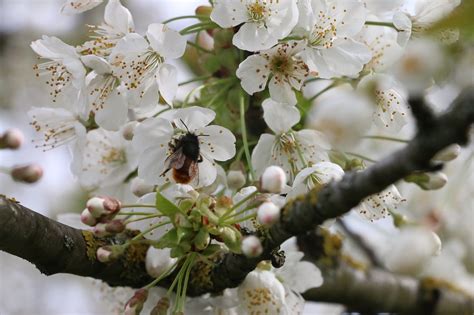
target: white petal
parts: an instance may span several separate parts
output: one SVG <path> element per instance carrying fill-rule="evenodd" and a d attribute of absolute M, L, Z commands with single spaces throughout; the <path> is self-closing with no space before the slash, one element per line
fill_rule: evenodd
<path fill-rule="evenodd" d="M 210 16 L 211 20 L 218 24 L 221 28 L 229 28 L 240 24 L 246 21 L 248 17 L 246 8 L 245 3 L 240 1 L 228 0 L 218 0 L 214 2 L 214 6 L 212 12 Z"/>
<path fill-rule="evenodd" d="M 199 136 L 200 144 L 200 150 L 207 156 L 215 160 L 221 161 L 225 161 L 230 159 L 235 155 L 236 151 L 235 143 L 236 139 L 232 132 L 226 128 L 219 126 L 215 125 L 211 125 L 199 129 L 195 132 Z"/>
<path fill-rule="evenodd" d="M 73 58 L 77 58 L 78 56 L 74 47 L 66 44 L 62 41 L 56 37 L 51 37 L 43 35 L 42 39 L 38 40 L 32 42 L 30 46 L 37 54 L 43 58 L 46 58 L 55 60 L 64 58 L 68 57 Z"/>
<path fill-rule="evenodd" d="M 122 95 L 118 94 L 117 90 L 114 90 L 108 97 L 103 105 L 103 108 L 98 110 L 95 116 L 95 120 L 99 126 L 105 129 L 110 130 L 116 131 L 127 122 L 128 107 L 126 102 Z"/>
<path fill-rule="evenodd" d="M 176 94 L 178 88 L 177 75 L 177 69 L 173 65 L 167 64 L 162 64 L 159 68 L 156 80 L 159 88 L 160 94 L 167 103 L 171 105 L 174 98 Z"/>
<path fill-rule="evenodd" d="M 98 56 L 92 55 L 84 55 L 86 56 L 81 56 L 81 60 L 84 64 L 86 67 L 91 68 L 95 72 L 100 75 L 108 74 L 112 72 L 112 70 L 110 64 L 103 58 Z"/>
<path fill-rule="evenodd" d="M 252 51 L 256 51 L 265 50 L 270 48 L 278 43 L 278 39 L 272 36 L 267 28 L 262 25 L 261 27 L 255 23 L 244 23 L 240 28 L 238 32 L 234 35 L 233 40 L 233 44 L 238 48 L 243 50 Z"/>
<path fill-rule="evenodd" d="M 321 286 L 323 282 L 323 278 L 320 270 L 317 266 L 310 262 L 304 261 L 300 261 L 295 264 L 289 265 L 285 269 L 285 265 L 281 268 L 276 271 L 277 276 L 282 277 L 284 285 L 299 293 L 303 293 L 312 288 Z M 286 252 L 287 256 L 292 254 L 292 252 Z"/>
<path fill-rule="evenodd" d="M 198 180 L 197 187 L 205 187 L 211 185 L 215 180 L 217 175 L 217 171 L 215 162 L 210 159 L 204 155 L 203 154 L 203 159 L 201 163 L 198 164 L 199 170 L 199 176 Z"/>
<path fill-rule="evenodd" d="M 277 163 L 272 163 L 272 153 L 275 140 L 275 136 L 268 134 L 262 134 L 259 139 L 257 144 L 254 148 L 252 152 L 252 156 L 251 158 L 253 167 L 255 171 L 257 177 L 260 177 L 261 175 L 268 166 L 276 164 Z"/>
<path fill-rule="evenodd" d="M 266 123 L 275 134 L 280 134 L 289 131 L 292 127 L 298 123 L 300 119 L 300 115 L 299 110 L 293 106 L 285 105 L 287 104 L 278 103 L 271 99 L 266 99 L 262 104 L 264 112 L 264 119 Z"/>
<path fill-rule="evenodd" d="M 277 81 L 275 76 L 269 81 L 269 89 L 270 95 L 273 100 L 277 102 L 284 103 L 291 105 L 296 105 L 297 101 L 294 91 L 289 83 L 282 80 Z"/>
<path fill-rule="evenodd" d="M 166 176 L 161 176 L 165 169 L 165 161 L 167 157 L 167 152 L 168 148 L 164 148 L 159 146 L 154 146 L 147 149 L 140 155 L 138 165 L 138 176 L 142 179 L 148 184 L 162 184 L 166 182 Z"/>
<path fill-rule="evenodd" d="M 247 93 L 251 95 L 257 92 L 264 90 L 269 77 L 270 71 L 268 67 L 268 61 L 260 55 L 256 54 L 248 57 L 242 62 L 240 63 L 238 68 L 236 72 L 237 77 L 241 79 L 241 83 L 242 87 Z"/>
<path fill-rule="evenodd" d="M 402 202 L 402 197 L 397 189 L 393 184 L 383 191 L 366 198 L 365 198 L 357 208 L 357 211 L 366 219 L 371 221 L 380 219 L 384 218 L 390 214 L 389 212 L 396 210 L 398 205 Z"/>
<path fill-rule="evenodd" d="M 144 51 L 150 46 L 144 37 L 136 33 L 130 33 L 125 36 L 120 40 L 117 43 L 110 56 L 111 63 L 113 64 L 115 58 L 119 55 L 128 55 L 136 53 L 140 53 Z"/>
<path fill-rule="evenodd" d="M 114 31 L 119 32 L 125 35 L 133 31 L 134 27 L 132 16 L 129 10 L 122 5 L 119 0 L 109 0 L 109 1 L 105 8 L 104 17 L 106 24 L 113 27 Z"/>
<path fill-rule="evenodd" d="M 206 108 L 195 106 L 193 106 L 172 111 L 165 112 L 161 117 L 168 118 L 174 122 L 178 128 L 184 131 L 188 130 L 191 132 L 206 126 L 215 119 L 216 114 L 213 110 Z"/>
<path fill-rule="evenodd" d="M 167 144 L 171 139 L 173 135 L 173 128 L 168 120 L 158 117 L 153 118 L 149 118 L 145 120 L 135 127 L 134 134 L 132 141 L 133 146 L 137 149 L 137 151 L 143 152 L 147 148 L 153 146 L 161 147 L 163 149 L 167 150 L 168 148 Z"/>
<path fill-rule="evenodd" d="M 178 33 L 178 32 L 171 29 L 166 25 L 158 23 L 154 23 L 149 25 L 147 32 L 147 37 L 150 43 L 150 46 L 156 51 L 164 58 L 175 59 L 180 58 L 184 54 L 186 47 L 186 38 Z"/>
<path fill-rule="evenodd" d="M 104 1 L 102 0 L 66 0 L 66 1 L 61 8 L 61 13 L 67 15 L 69 15 L 81 13 L 90 10 L 99 5 Z"/>
<path fill-rule="evenodd" d="M 334 42 L 334 46 L 330 49 L 324 50 L 321 53 L 327 63 L 332 70 L 340 75 L 353 76 L 358 74 L 362 70 L 363 66 L 371 60 L 372 56 L 369 48 L 363 44 L 350 39 L 339 39 Z"/>

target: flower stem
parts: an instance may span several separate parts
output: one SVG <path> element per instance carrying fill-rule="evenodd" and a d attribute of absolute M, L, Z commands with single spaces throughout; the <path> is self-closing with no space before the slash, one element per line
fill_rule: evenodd
<path fill-rule="evenodd" d="M 355 153 L 349 152 L 345 152 L 346 154 L 362 159 L 372 163 L 376 163 L 377 161 L 374 160 L 363 155 L 362 155 Z"/>
<path fill-rule="evenodd" d="M 126 205 L 122 205 L 121 208 L 141 208 L 139 207 L 144 208 L 156 208 L 156 206 L 155 205 L 147 204 L 124 204 Z"/>
<path fill-rule="evenodd" d="M 221 217 L 221 219 L 224 219 L 236 209 L 242 205 L 244 203 L 255 196 L 258 192 L 256 189 L 255 191 L 251 193 L 247 196 L 245 197 L 241 200 L 226 211 Z"/>
<path fill-rule="evenodd" d="M 216 28 L 217 26 L 218 25 L 213 22 L 200 22 L 202 23 L 197 23 L 189 26 L 181 30 L 179 34 L 184 35 L 194 33 L 203 30 Z"/>
<path fill-rule="evenodd" d="M 335 82 L 333 82 L 325 88 L 319 92 L 315 94 L 315 95 L 308 99 L 309 102 L 311 102 L 329 90 L 337 86 L 339 84 Z"/>
<path fill-rule="evenodd" d="M 184 15 L 186 16 L 182 16 L 171 18 L 161 23 L 166 24 L 167 24 L 174 21 L 186 19 L 204 19 L 209 20 L 209 16 L 205 15 Z"/>
<path fill-rule="evenodd" d="M 214 52 L 207 49 L 191 41 L 188 41 L 187 44 L 195 48 L 200 51 L 210 54 L 214 54 Z"/>
<path fill-rule="evenodd" d="M 240 92 L 240 96 L 239 100 L 240 106 L 240 114 L 241 130 L 244 149 L 245 154 L 249 170 L 250 170 L 250 180 L 252 181 L 256 179 L 255 173 L 253 169 L 251 161 L 251 157 L 249 148 L 247 134 L 245 116 L 245 98 L 244 93 L 241 89 Z"/>
<path fill-rule="evenodd" d="M 165 221 L 167 222 L 162 222 L 154 225 L 142 232 L 136 235 L 136 236 L 132 238 L 132 241 L 135 240 L 139 239 L 145 235 L 146 234 L 154 230 L 155 229 L 160 227 L 171 223 L 171 221 Z"/>
<path fill-rule="evenodd" d="M 370 21 L 369 21 L 367 21 L 366 20 L 365 25 L 379 26 L 390 27 L 398 31 L 399 31 L 398 29 L 393 23 L 389 22 Z"/>
<path fill-rule="evenodd" d="M 160 214 L 154 214 L 150 215 L 144 216 L 131 220 L 126 220 L 125 223 L 128 224 L 134 222 L 136 222 L 157 217 L 161 217 L 164 215 Z"/>
<path fill-rule="evenodd" d="M 182 82 L 177 85 L 180 86 L 181 86 L 198 81 L 205 81 L 205 80 L 210 78 L 213 76 L 208 75 L 206 76 L 202 76 L 198 77 Z"/>
<path fill-rule="evenodd" d="M 163 279 L 165 278 L 172 273 L 172 272 L 177 265 L 179 261 L 177 261 L 161 275 L 144 287 L 144 289 L 149 289 L 153 287 L 159 282 Z"/>
<path fill-rule="evenodd" d="M 250 219 L 255 218 L 257 214 L 255 213 L 253 213 L 247 216 L 230 221 L 227 221 L 226 224 L 230 225 L 246 221 Z"/>
<path fill-rule="evenodd" d="M 374 136 L 368 135 L 370 136 L 363 136 L 362 138 L 368 139 L 383 140 L 392 141 L 394 142 L 407 143 L 410 141 L 408 140 L 391 137 L 383 136 Z"/>

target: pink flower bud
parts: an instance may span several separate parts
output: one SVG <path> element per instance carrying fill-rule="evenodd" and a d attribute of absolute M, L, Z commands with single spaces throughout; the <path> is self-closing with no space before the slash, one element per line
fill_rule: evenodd
<path fill-rule="evenodd" d="M 86 207 L 81 214 L 81 222 L 85 224 L 90 226 L 94 226 L 97 224 L 97 220 L 96 219 L 90 212 Z"/>
<path fill-rule="evenodd" d="M 127 315 L 139 315 L 141 311 L 143 308 L 143 306 L 146 301 L 148 297 L 148 291 L 145 289 L 140 289 L 135 292 L 135 293 L 133 297 L 129 299 L 125 306 L 124 314 Z"/>
<path fill-rule="evenodd" d="M 105 196 L 103 197 L 94 197 L 88 200 L 86 206 L 87 208 L 94 217 L 99 218 L 106 215 L 116 214 L 120 210 L 121 204 L 118 200 L 112 197 Z"/>
<path fill-rule="evenodd" d="M 270 201 L 266 201 L 260 205 L 257 211 L 257 221 L 261 224 L 265 226 L 269 226 L 277 222 L 280 217 L 280 208 Z"/>
<path fill-rule="evenodd" d="M 256 257 L 260 256 L 263 251 L 263 248 L 261 243 L 259 239 L 255 236 L 251 235 L 252 236 L 245 237 L 242 242 L 242 251 L 245 256 L 250 257 Z"/>
<path fill-rule="evenodd" d="M 285 186 L 287 180 L 285 171 L 281 167 L 275 166 L 271 166 L 266 168 L 261 177 L 260 181 L 262 190 L 267 191 L 273 193 L 281 193 Z"/>
<path fill-rule="evenodd" d="M 22 132 L 18 129 L 13 128 L 8 130 L 1 136 L 0 137 L 0 148 L 14 149 L 18 149 L 22 144 L 24 141 L 24 137 Z"/>
<path fill-rule="evenodd" d="M 115 220 L 113 220 L 107 223 L 106 224 L 105 228 L 108 233 L 115 234 L 120 233 L 124 231 L 126 226 L 123 220 L 117 219 Z"/>
<path fill-rule="evenodd" d="M 93 231 L 94 235 L 95 235 L 98 237 L 104 237 L 108 235 L 110 235 L 109 234 L 106 229 L 106 223 L 99 223 L 95 225 L 92 231 Z"/>
<path fill-rule="evenodd" d="M 12 178 L 16 181 L 27 183 L 33 183 L 37 182 L 42 176 L 43 174 L 43 170 L 40 165 L 34 164 L 29 164 L 31 165 L 21 166 L 14 166 L 11 172 L 11 174 Z"/>
<path fill-rule="evenodd" d="M 111 259 L 112 252 L 109 248 L 105 247 L 99 247 L 96 252 L 97 260 L 103 263 L 106 263 L 110 261 Z"/>

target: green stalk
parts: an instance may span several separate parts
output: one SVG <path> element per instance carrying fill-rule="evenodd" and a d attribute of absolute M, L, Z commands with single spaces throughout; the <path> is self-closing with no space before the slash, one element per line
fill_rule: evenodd
<path fill-rule="evenodd" d="M 334 82 L 319 92 L 315 94 L 315 95 L 308 99 L 309 102 L 311 102 L 329 90 L 337 86 L 338 84 L 339 83 Z"/>
<path fill-rule="evenodd" d="M 214 52 L 204 48 L 204 47 L 201 46 L 191 41 L 188 41 L 187 44 L 195 48 L 200 51 L 205 52 L 203 53 L 214 54 Z"/>
<path fill-rule="evenodd" d="M 408 140 L 391 137 L 383 136 L 372 136 L 368 135 L 370 136 L 363 136 L 362 138 L 368 139 L 383 140 L 392 141 L 394 142 L 407 143 L 410 141 Z"/>
<path fill-rule="evenodd" d="M 143 288 L 145 289 L 149 289 L 153 287 L 159 282 L 171 274 L 174 269 L 177 265 L 179 261 L 177 261 L 161 275 L 154 280 Z"/>
<path fill-rule="evenodd" d="M 141 208 L 139 207 L 146 208 L 155 208 L 155 205 L 147 204 L 124 204 L 126 205 L 122 205 L 121 208 Z"/>
<path fill-rule="evenodd" d="M 218 26 L 213 22 L 200 22 L 202 23 L 197 23 L 184 28 L 180 32 L 181 35 L 184 35 L 189 34 L 203 30 L 215 28 Z"/>
<path fill-rule="evenodd" d="M 161 23 L 166 24 L 167 24 L 174 21 L 186 19 L 204 19 L 209 20 L 209 16 L 205 15 L 184 15 L 186 16 L 182 16 L 171 18 Z"/>
<path fill-rule="evenodd" d="M 213 76 L 207 75 L 206 76 L 202 76 L 198 77 L 182 82 L 177 85 L 180 86 L 181 86 L 198 81 L 204 81 L 212 77 Z"/>
<path fill-rule="evenodd" d="M 240 90 L 240 96 L 239 100 L 240 106 L 240 111 L 241 129 L 242 137 L 244 148 L 244 150 L 247 162 L 251 177 L 250 180 L 252 181 L 256 179 L 256 176 L 252 166 L 250 152 L 248 142 L 246 126 L 245 115 L 245 98 L 243 90 Z"/>
<path fill-rule="evenodd" d="M 365 25 L 380 26 L 389 27 L 394 29 L 398 31 L 399 31 L 396 26 L 393 23 L 389 22 L 385 22 L 371 21 L 367 21 L 366 20 Z"/>
<path fill-rule="evenodd" d="M 138 234 L 134 237 L 133 236 L 132 241 L 135 240 L 136 240 L 142 237 L 146 234 L 150 232 L 155 229 L 160 227 L 171 223 L 171 221 L 167 221 L 165 222 L 159 223 L 154 225 L 142 232 Z"/>
<path fill-rule="evenodd" d="M 131 220 L 126 220 L 125 223 L 128 224 L 134 222 L 142 221 L 145 220 L 157 217 L 162 217 L 165 215 L 159 214 L 155 214 L 151 215 L 145 216 Z"/>
<path fill-rule="evenodd" d="M 230 225 L 238 223 L 243 222 L 250 219 L 255 218 L 257 214 L 256 213 L 252 213 L 254 214 L 251 214 L 242 218 L 236 219 L 231 221 L 225 222 L 226 224 Z"/>
<path fill-rule="evenodd" d="M 376 163 L 377 161 L 374 160 L 365 156 L 355 153 L 349 152 L 345 152 L 346 154 L 362 159 L 372 163 Z"/>
<path fill-rule="evenodd" d="M 255 196 L 258 192 L 258 190 L 256 190 L 244 198 L 234 205 L 224 213 L 224 215 L 220 218 L 224 218 L 227 216 L 234 210 L 241 206 L 244 203 Z"/>

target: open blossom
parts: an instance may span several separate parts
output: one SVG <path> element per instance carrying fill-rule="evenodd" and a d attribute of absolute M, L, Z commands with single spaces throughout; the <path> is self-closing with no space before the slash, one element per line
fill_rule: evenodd
<path fill-rule="evenodd" d="M 358 88 L 368 90 L 376 106 L 373 115 L 373 120 L 376 126 L 391 133 L 398 133 L 408 122 L 408 111 L 409 107 L 407 103 L 406 98 L 401 87 L 392 77 L 381 74 L 374 75 L 369 75 L 363 78 L 360 82 Z"/>
<path fill-rule="evenodd" d="M 92 9 L 99 5 L 104 1 L 102 0 L 66 0 L 61 9 L 61 13 L 68 15 L 76 14 L 84 12 Z"/>
<path fill-rule="evenodd" d="M 36 147 L 45 150 L 53 149 L 60 146 L 70 143 L 72 143 L 79 138 L 81 139 L 85 137 L 86 131 L 86 123 L 84 117 L 73 108 L 71 109 L 63 108 L 34 107 L 27 112 L 31 120 L 30 125 L 34 128 L 36 132 L 40 134 L 40 139 L 35 139 Z"/>
<path fill-rule="evenodd" d="M 237 77 L 241 79 L 241 84 L 244 90 L 251 95 L 257 92 L 264 90 L 270 78 L 269 89 L 271 98 L 275 101 L 292 105 L 296 105 L 296 98 L 293 89 L 300 90 L 309 74 L 308 68 L 304 61 L 298 55 L 304 48 L 304 42 L 300 41 L 289 41 L 268 50 L 250 56 L 241 63 L 236 73 Z"/>
<path fill-rule="evenodd" d="M 146 35 L 147 39 L 136 33 L 131 33 L 122 38 L 114 48 L 110 57 L 110 61 L 113 68 L 113 74 L 120 79 L 128 90 L 137 90 L 143 95 L 150 88 L 157 84 L 160 94 L 167 103 L 171 105 L 174 98 L 178 87 L 177 78 L 177 70 L 173 65 L 166 63 L 167 60 L 180 58 L 184 53 L 186 45 L 186 39 L 177 32 L 170 29 L 164 24 L 155 23 L 149 25 Z"/>
<path fill-rule="evenodd" d="M 384 218 L 389 215 L 391 211 L 395 211 L 400 203 L 404 201 L 398 190 L 395 185 L 391 185 L 381 192 L 373 195 L 366 198 L 356 207 L 356 211 L 366 219 L 372 221 Z"/>
<path fill-rule="evenodd" d="M 462 0 L 416 0 L 412 6 L 408 6 L 405 10 L 396 13 L 393 18 L 393 22 L 395 26 L 400 31 L 399 34 L 398 41 L 401 45 L 405 45 L 412 35 L 418 36 L 425 31 L 436 22 L 446 16 L 460 4 Z M 455 41 L 457 38 L 457 32 L 453 32 Z M 449 43 L 454 38 L 447 38 Z"/>
<path fill-rule="evenodd" d="M 87 136 L 84 143 L 80 145 L 76 145 L 74 149 L 73 162 L 70 168 L 78 178 L 81 185 L 87 188 L 97 188 L 100 186 L 107 186 L 119 183 L 125 179 L 130 173 L 134 171 L 137 165 L 137 156 L 130 143 L 123 138 L 120 131 L 114 132 L 101 129 L 96 129 L 87 133 Z"/>
<path fill-rule="evenodd" d="M 330 148 L 330 146 L 323 134 L 315 130 L 310 130 L 306 129 L 298 131 L 293 131 L 292 127 L 298 123 L 300 119 L 299 111 L 294 107 L 285 104 L 277 103 L 270 99 L 266 99 L 262 104 L 264 111 L 264 120 L 269 127 L 274 133 L 274 135 L 265 133 L 261 135 L 257 144 L 252 153 L 252 164 L 257 176 L 261 176 L 267 167 L 273 165 L 280 166 L 286 173 L 288 179 L 293 180 L 297 173 L 308 164 L 312 164 L 329 159 L 327 153 Z"/>
<path fill-rule="evenodd" d="M 52 98 L 53 102 L 57 102 L 58 98 L 64 95 L 64 101 L 57 103 L 73 103 L 78 102 L 80 93 L 85 83 L 85 77 L 86 71 L 74 47 L 66 44 L 56 37 L 44 36 L 42 38 L 31 43 L 31 47 L 42 59 L 50 59 L 50 61 L 38 64 L 34 66 L 34 70 L 37 71 L 36 76 L 43 78 L 50 89 L 50 94 Z"/>
<path fill-rule="evenodd" d="M 333 180 L 337 180 L 341 179 L 344 174 L 344 170 L 338 165 L 330 162 L 321 162 L 309 167 L 304 169 L 299 172 L 294 180 L 292 190 L 287 194 L 287 199 L 289 199 L 305 194 L 315 187 L 322 186 L 328 183 Z"/>
<path fill-rule="evenodd" d="M 275 1 L 257 0 L 219 0 L 214 2 L 214 7 L 211 15 L 211 19 L 220 26 L 224 28 L 230 28 L 242 24 L 239 30 L 233 37 L 233 44 L 240 49 L 251 51 L 265 50 L 277 44 L 278 40 L 282 39 L 288 35 L 296 24 L 298 19 L 298 12 L 295 0 L 279 0 Z"/>
<path fill-rule="evenodd" d="M 112 69 L 109 63 L 104 58 L 93 55 L 87 55 L 80 58 L 84 64 L 93 70 L 87 76 L 86 96 L 88 104 L 88 111 L 94 112 L 94 119 L 97 124 L 104 129 L 116 131 L 127 122 L 128 105 L 119 85 L 120 83 L 119 79 L 112 74 Z"/>
<path fill-rule="evenodd" d="M 94 33 L 93 38 L 76 48 L 82 55 L 91 54 L 104 57 L 109 55 L 118 41 L 126 35 L 134 31 L 134 24 L 132 16 L 129 10 L 122 5 L 119 0 L 109 0 L 105 8 L 104 17 L 104 23 L 97 26 L 89 26 Z"/>
<path fill-rule="evenodd" d="M 151 184 L 161 184 L 175 180 L 166 162 L 173 153 L 173 148 L 182 136 L 190 133 L 198 137 L 200 158 L 198 162 L 198 173 L 194 180 L 194 184 L 201 187 L 210 185 L 215 181 L 217 174 L 217 166 L 214 160 L 225 161 L 235 156 L 235 136 L 226 128 L 215 125 L 208 125 L 215 119 L 215 112 L 209 109 L 198 107 L 191 107 L 167 112 L 167 119 L 161 117 L 149 118 L 136 127 L 133 141 L 135 148 L 141 152 L 138 170 L 138 176 Z"/>
<path fill-rule="evenodd" d="M 336 1 L 332 0 L 319 0 L 315 1 L 305 0 L 299 0 L 298 5 L 300 12 L 300 18 L 294 33 L 305 38 L 306 48 L 302 54 L 303 60 L 308 64 L 310 71 L 322 78 L 331 78 L 337 76 L 354 76 L 358 74 L 366 63 L 370 61 L 371 57 L 371 53 L 367 46 L 362 43 L 355 40 L 355 36 L 360 32 L 366 20 L 366 10 L 361 3 L 355 0 Z"/>

